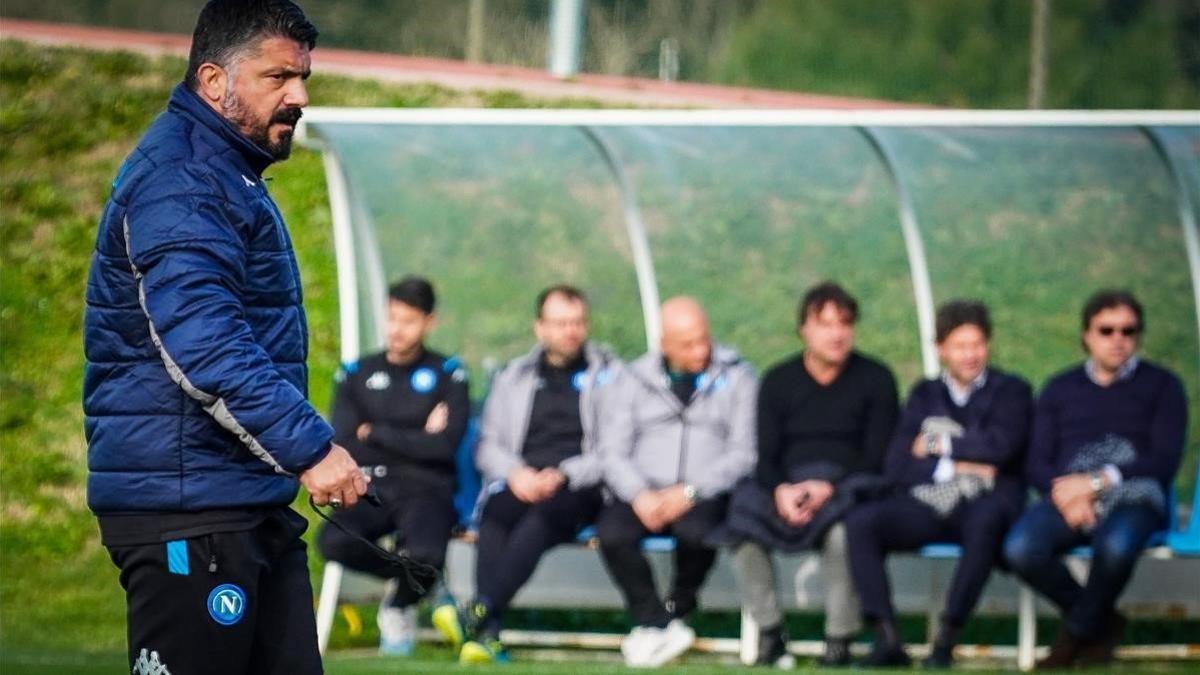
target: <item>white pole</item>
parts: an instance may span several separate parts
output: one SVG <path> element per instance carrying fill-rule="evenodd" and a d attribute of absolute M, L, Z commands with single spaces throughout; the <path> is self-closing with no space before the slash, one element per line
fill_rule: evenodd
<path fill-rule="evenodd" d="M 553 0 L 550 17 L 550 49 L 548 67 L 553 75 L 561 79 L 567 79 L 579 74 L 583 42 L 584 0 Z"/>
<path fill-rule="evenodd" d="M 1022 671 L 1028 671 L 1033 670 L 1035 663 L 1036 637 L 1036 615 L 1035 598 L 1032 590 L 1022 582 L 1019 586 L 1018 603 L 1018 648 L 1017 652 L 1018 668 Z"/>
<path fill-rule="evenodd" d="M 358 271 L 354 243 L 351 209 L 344 175 L 336 154 L 330 147 L 323 147 L 322 151 L 331 210 L 337 266 L 340 336 L 340 357 L 343 363 L 350 363 L 357 360 L 360 351 Z"/>

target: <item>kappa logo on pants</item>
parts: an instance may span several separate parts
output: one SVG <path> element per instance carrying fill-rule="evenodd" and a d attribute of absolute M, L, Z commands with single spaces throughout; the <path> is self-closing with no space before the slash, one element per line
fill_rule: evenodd
<path fill-rule="evenodd" d="M 134 663 L 131 671 L 131 675 L 171 675 L 169 670 L 165 664 L 161 662 L 157 651 L 153 651 L 143 648 L 140 652 L 138 659 Z"/>

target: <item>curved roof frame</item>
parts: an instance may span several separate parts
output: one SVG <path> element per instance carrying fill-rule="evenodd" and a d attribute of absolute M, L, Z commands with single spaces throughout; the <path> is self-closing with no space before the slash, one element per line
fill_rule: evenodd
<path fill-rule="evenodd" d="M 579 110 L 309 108 L 295 134 L 299 142 L 323 152 L 334 228 L 339 290 L 341 357 L 346 362 L 357 359 L 361 343 L 359 305 L 362 291 L 367 290 L 372 304 L 370 324 L 380 335 L 384 325 L 386 282 L 373 231 L 364 212 L 355 213 L 347 180 L 336 151 L 321 140 L 320 124 L 385 124 L 453 126 L 576 126 L 602 157 L 619 190 L 640 293 L 647 347 L 654 349 L 660 337 L 657 279 L 634 184 L 615 146 L 606 139 L 602 128 L 630 126 L 750 126 L 830 126 L 855 128 L 869 144 L 896 189 L 897 211 L 906 249 L 917 310 L 923 372 L 930 377 L 939 371 L 934 344 L 934 306 L 925 250 L 911 192 L 897 158 L 879 129 L 894 127 L 1133 127 L 1144 132 L 1172 177 L 1197 309 L 1197 332 L 1200 336 L 1200 233 L 1197 222 L 1200 195 L 1192 195 L 1191 182 L 1200 182 L 1178 149 L 1181 140 L 1175 127 L 1200 128 L 1200 115 L 1193 111 L 948 111 L 944 110 L 862 111 L 730 110 Z M 368 289 L 359 289 L 358 251 L 366 251 Z"/>

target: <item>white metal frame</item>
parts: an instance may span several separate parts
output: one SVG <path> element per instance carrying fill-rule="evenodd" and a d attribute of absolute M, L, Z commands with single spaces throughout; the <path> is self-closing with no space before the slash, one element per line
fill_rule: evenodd
<path fill-rule="evenodd" d="M 910 110 L 894 111 L 744 110 L 559 110 L 324 108 L 309 108 L 296 131 L 297 140 L 324 152 L 336 247 L 343 362 L 357 358 L 360 344 L 359 297 L 355 234 L 366 238 L 370 291 L 377 330 L 382 330 L 383 269 L 372 230 L 366 223 L 355 226 L 346 178 L 337 156 L 307 129 L 313 123 L 461 126 L 570 126 L 579 128 L 603 157 L 619 187 L 637 275 L 648 349 L 656 347 L 660 335 L 657 282 L 633 183 L 621 164 L 619 155 L 598 129 L 606 127 L 768 127 L 823 126 L 859 128 L 888 173 L 897 193 L 899 217 L 909 262 L 917 310 L 923 370 L 927 377 L 936 374 L 938 368 L 933 342 L 933 297 L 916 211 L 899 163 L 878 129 L 921 127 L 1129 127 L 1142 129 L 1173 179 L 1192 283 L 1200 335 L 1200 239 L 1196 219 L 1197 207 L 1180 163 L 1155 127 L 1200 126 L 1200 111 L 982 111 Z M 1036 609 L 1033 591 L 1022 585 L 1019 595 L 1017 660 L 1022 671 L 1033 668 L 1036 646 Z M 318 641 L 323 654 L 333 620 L 343 569 L 336 563 L 327 563 L 318 610 Z M 744 613 L 741 657 L 752 657 L 753 647 L 747 643 L 754 623 Z"/>
<path fill-rule="evenodd" d="M 636 272 L 642 309 L 647 350 L 657 350 L 661 337 L 661 319 L 659 309 L 659 293 L 654 265 L 640 209 L 637 203 L 635 187 L 624 166 L 616 149 L 597 128 L 581 127 L 581 131 L 595 146 L 604 158 L 620 189 L 625 220 Z"/>
<path fill-rule="evenodd" d="M 1136 110 L 1122 111 L 1038 111 L 1016 110 L 979 111 L 937 110 L 747 110 L 506 109 L 448 108 L 347 108 L 313 107 L 307 109 L 297 129 L 297 139 L 306 138 L 305 125 L 317 123 L 362 124 L 401 124 L 447 126 L 734 126 L 761 127 L 781 126 L 964 127 L 1016 127 L 1195 126 L 1200 124 L 1200 112 Z"/>

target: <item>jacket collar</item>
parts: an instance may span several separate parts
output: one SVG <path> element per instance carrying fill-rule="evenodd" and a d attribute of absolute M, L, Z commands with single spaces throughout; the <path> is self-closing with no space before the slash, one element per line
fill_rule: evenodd
<path fill-rule="evenodd" d="M 188 117 L 209 130 L 223 140 L 243 158 L 256 174 L 260 175 L 275 160 L 269 153 L 252 142 L 231 123 L 206 103 L 184 83 L 179 83 L 173 91 L 168 102 L 168 110 Z"/>
<path fill-rule="evenodd" d="M 959 407 L 964 407 L 975 393 L 985 387 L 988 380 L 988 369 L 986 366 L 965 388 L 960 386 L 951 376 L 948 371 L 942 371 L 941 380 L 947 391 L 952 401 Z"/>
<path fill-rule="evenodd" d="M 584 343 L 583 352 L 588 364 L 587 368 L 589 372 L 606 367 L 615 357 L 610 348 L 606 345 L 589 340 Z M 528 352 L 516 360 L 513 365 L 517 368 L 523 370 L 532 370 L 536 369 L 544 350 L 541 345 L 537 344 Z"/>
<path fill-rule="evenodd" d="M 658 351 L 652 351 L 640 357 L 631 365 L 631 369 L 645 382 L 663 390 L 670 390 L 669 377 L 663 367 L 663 354 Z M 704 372 L 706 382 L 714 382 L 719 375 L 742 361 L 740 354 L 732 348 L 714 342 L 708 367 Z"/>
<path fill-rule="evenodd" d="M 1111 383 L 1109 384 L 1115 384 L 1132 378 L 1140 362 L 1139 356 L 1136 353 L 1118 368 Z M 1083 368 L 1085 375 L 1095 384 L 1102 386 L 1098 380 L 1097 373 L 1097 367 L 1094 360 L 1090 358 L 1085 361 Z"/>

